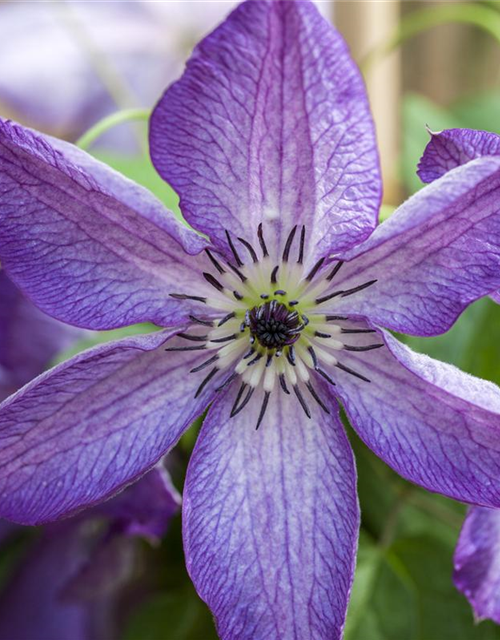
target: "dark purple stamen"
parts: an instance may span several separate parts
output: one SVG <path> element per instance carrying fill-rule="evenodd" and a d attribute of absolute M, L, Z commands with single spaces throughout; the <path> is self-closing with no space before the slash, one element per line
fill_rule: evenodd
<path fill-rule="evenodd" d="M 348 320 L 348 317 L 336 315 L 328 315 L 327 314 L 326 319 L 327 322 L 332 321 L 344 321 Z"/>
<path fill-rule="evenodd" d="M 290 364 L 295 367 L 296 365 L 295 355 L 295 351 L 293 346 L 290 346 L 287 353 L 287 359 Z"/>
<path fill-rule="evenodd" d="M 329 300 L 335 297 L 341 296 L 340 295 L 344 292 L 342 291 L 338 291 L 331 294 L 318 298 L 315 300 L 316 304 L 320 304 Z"/>
<path fill-rule="evenodd" d="M 240 257 L 237 251 L 227 230 L 225 232 L 228 243 L 231 250 L 238 266 L 242 267 L 244 263 L 242 262 Z"/>
<path fill-rule="evenodd" d="M 285 393 L 289 395 L 291 393 L 290 392 L 287 387 L 286 382 L 285 375 L 283 374 L 279 374 L 279 381 L 282 389 Z"/>
<path fill-rule="evenodd" d="M 297 225 L 295 225 L 289 235 L 286 242 L 282 257 L 283 262 L 287 262 L 289 257 L 289 255 L 294 238 L 297 229 Z"/>
<path fill-rule="evenodd" d="M 346 297 L 365 289 L 371 286 L 378 281 L 375 279 L 348 290 L 341 292 L 342 296 L 342 297 Z"/>
<path fill-rule="evenodd" d="M 241 385 L 237 395 L 231 411 L 231 418 L 234 415 L 237 408 L 237 406 L 240 400 L 247 385 L 243 382 Z"/>
<path fill-rule="evenodd" d="M 206 341 L 208 337 L 207 335 L 203 335 L 199 336 L 183 333 L 179 333 L 178 332 L 177 337 L 196 342 L 206 342 Z"/>
<path fill-rule="evenodd" d="M 229 267 L 233 270 L 243 283 L 247 281 L 247 277 L 232 263 L 229 260 L 227 263 Z"/>
<path fill-rule="evenodd" d="M 307 388 L 313 397 L 322 409 L 328 414 L 330 414 L 330 411 L 323 402 L 312 385 L 310 381 L 309 381 L 305 383 Z"/>
<path fill-rule="evenodd" d="M 268 405 L 270 394 L 270 392 L 265 392 L 264 398 L 259 415 L 256 427 L 256 430 L 258 430 L 261 423 L 264 417 Z"/>
<path fill-rule="evenodd" d="M 361 334 L 374 333 L 377 331 L 370 329 L 346 329 L 342 328 L 341 331 L 342 334 Z"/>
<path fill-rule="evenodd" d="M 332 271 L 327 277 L 326 279 L 329 281 L 331 281 L 339 271 L 342 266 L 344 263 L 343 261 L 339 261 L 335 266 Z"/>
<path fill-rule="evenodd" d="M 274 295 L 276 295 L 285 296 L 287 292 L 283 290 L 276 290 L 275 292 L 274 290 Z"/>
<path fill-rule="evenodd" d="M 207 272 L 203 272 L 203 276 L 207 282 L 220 292 L 224 291 L 224 286 L 211 274 Z"/>
<path fill-rule="evenodd" d="M 384 346 L 383 342 L 378 344 L 374 344 L 365 346 L 356 346 L 344 345 L 344 349 L 348 351 L 357 352 L 369 351 L 383 347 Z"/>
<path fill-rule="evenodd" d="M 259 241 L 264 257 L 266 257 L 269 255 L 268 252 L 263 233 L 263 226 L 261 222 L 258 226 L 258 233 L 257 231 Z"/>
<path fill-rule="evenodd" d="M 306 278 L 306 280 L 310 282 L 314 277 L 318 271 L 321 267 L 325 259 L 324 256 L 323 258 L 319 259 L 317 263 L 315 264 L 310 272 Z"/>
<path fill-rule="evenodd" d="M 277 274 L 279 269 L 279 265 L 278 265 L 273 268 L 273 269 L 270 280 L 271 280 L 271 283 L 276 284 L 277 280 Z"/>
<path fill-rule="evenodd" d="M 310 353 L 313 363 L 314 368 L 317 369 L 318 367 L 318 359 L 315 351 L 313 347 L 311 346 L 308 347 L 308 352 Z"/>
<path fill-rule="evenodd" d="M 189 319 L 195 323 L 206 326 L 212 327 L 214 326 L 214 322 L 201 319 L 193 315 L 188 315 Z"/>
<path fill-rule="evenodd" d="M 263 356 L 263 354 L 261 353 L 257 353 L 257 355 L 251 360 L 247 363 L 248 368 L 249 367 L 252 366 L 258 362 Z"/>
<path fill-rule="evenodd" d="M 294 385 L 293 388 L 296 395 L 305 413 L 308 418 L 311 418 L 311 414 L 308 406 L 298 386 L 299 385 Z"/>
<path fill-rule="evenodd" d="M 250 243 L 244 239 L 240 237 L 237 237 L 238 241 L 240 242 L 246 247 L 250 254 L 254 263 L 258 263 L 259 260 L 255 251 Z"/>
<path fill-rule="evenodd" d="M 332 337 L 332 335 L 330 334 L 317 331 L 315 331 L 314 335 L 319 338 L 322 338 L 327 339 Z"/>
<path fill-rule="evenodd" d="M 335 365 L 335 366 L 343 371 L 352 375 L 362 380 L 367 382 L 371 382 L 370 380 L 361 374 L 346 366 L 339 362 Z"/>
<path fill-rule="evenodd" d="M 238 377 L 239 373 L 233 372 L 229 378 L 221 385 L 215 388 L 215 392 L 219 392 L 220 391 L 229 385 L 234 379 Z"/>
<path fill-rule="evenodd" d="M 225 271 L 218 261 L 215 258 L 210 251 L 211 250 L 205 249 L 206 253 L 213 265 L 221 275 L 225 273 Z"/>
<path fill-rule="evenodd" d="M 215 343 L 222 343 L 227 342 L 233 340 L 237 338 L 237 334 L 234 333 L 220 338 L 212 339 L 211 338 L 210 342 Z"/>
<path fill-rule="evenodd" d="M 304 263 L 303 262 L 304 251 L 305 239 L 305 226 L 302 226 L 300 240 L 299 256 L 297 262 L 300 264 Z"/>
<path fill-rule="evenodd" d="M 204 303 L 208 302 L 207 301 L 206 297 L 195 296 L 184 294 L 172 293 L 168 295 L 174 299 L 183 300 L 191 300 L 198 301 Z"/>
<path fill-rule="evenodd" d="M 233 417 L 243 410 L 250 400 L 255 390 L 255 388 L 251 387 L 253 388 L 250 388 L 247 394 L 238 408 L 233 410 L 231 413 L 230 417 Z"/>
<path fill-rule="evenodd" d="M 326 380 L 331 384 L 331 385 L 336 386 L 336 384 L 326 372 L 322 369 L 318 367 L 316 367 L 316 371 Z"/>
<path fill-rule="evenodd" d="M 214 356 L 197 366 L 190 370 L 190 373 L 195 373 L 205 368 L 211 364 L 218 360 L 218 355 L 214 355 Z"/>
<path fill-rule="evenodd" d="M 234 292 L 233 290 L 233 294 L 236 299 L 240 301 L 241 300 L 243 299 L 243 295 L 239 293 L 239 292 L 235 290 Z"/>
<path fill-rule="evenodd" d="M 235 317 L 235 313 L 234 312 L 230 312 L 219 321 L 217 326 L 220 327 L 222 326 L 231 319 Z"/>
<path fill-rule="evenodd" d="M 194 397 L 197 398 L 201 393 L 210 380 L 215 376 L 218 371 L 217 367 L 214 367 L 208 374 L 202 382 L 198 388 L 196 392 Z"/>

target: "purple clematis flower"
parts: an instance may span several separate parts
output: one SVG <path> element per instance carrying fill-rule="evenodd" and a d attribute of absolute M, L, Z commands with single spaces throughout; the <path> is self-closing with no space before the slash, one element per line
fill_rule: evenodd
<path fill-rule="evenodd" d="M 0 595 L 0 640 L 51 640 L 64 637 L 74 640 L 108 640 L 116 635 L 115 601 L 122 587 L 128 580 L 134 567 L 135 551 L 134 537 L 140 536 L 154 542 L 161 538 L 172 516 L 178 509 L 180 501 L 165 469 L 158 465 L 136 483 L 111 500 L 72 519 L 46 527 L 39 539 L 24 558 L 15 575 Z M 57 354 L 85 335 L 85 331 L 60 322 L 42 313 L 23 297 L 4 272 L 0 270 L 0 395 L 2 399 L 42 372 Z M 19 528 L 5 520 L 0 522 L 0 541 L 3 542 Z M 30 615 L 25 615 L 28 602 Z"/>
<path fill-rule="evenodd" d="M 109 640 L 118 636 L 118 598 L 122 589 L 129 581 L 135 569 L 136 555 L 135 537 L 140 536 L 156 543 L 165 532 L 171 518 L 179 508 L 179 498 L 164 468 L 159 465 L 136 483 L 111 500 L 72 519 L 45 527 L 41 536 L 30 549 L 0 597 L 0 640 L 53 640 L 58 637 L 74 640 Z"/>
<path fill-rule="evenodd" d="M 23 523 L 48 522 L 105 499 L 150 469 L 204 410 L 209 409 L 189 465 L 184 494 L 184 533 L 187 567 L 199 593 L 213 611 L 221 638 L 340 638 L 354 571 L 359 516 L 353 456 L 339 417 L 339 400 L 364 443 L 404 477 L 430 490 L 474 504 L 500 507 L 500 389 L 408 349 L 381 327 L 426 337 L 446 331 L 471 302 L 500 288 L 500 158 L 483 157 L 453 169 L 407 201 L 388 221 L 376 228 L 381 188 L 374 132 L 363 83 L 343 41 L 309 2 L 250 1 L 239 6 L 219 28 L 198 45 L 181 79 L 167 90 L 151 117 L 151 152 L 158 171 L 178 191 L 184 216 L 205 238 L 179 223 L 153 196 L 72 146 L 8 122 L 0 123 L 0 258 L 9 275 L 42 310 L 65 322 L 97 330 L 150 321 L 167 329 L 97 347 L 52 369 L 0 406 L 0 514 Z"/>
<path fill-rule="evenodd" d="M 500 136 L 492 132 L 479 131 L 467 129 L 450 129 L 437 132 L 430 132 L 431 138 L 420 161 L 417 173 L 424 183 L 430 183 L 446 174 L 449 170 L 468 163 L 477 158 L 488 156 L 500 157 Z M 500 304 L 500 291 L 491 294 L 492 299 Z"/>
<path fill-rule="evenodd" d="M 455 566 L 454 577 L 455 586 L 467 597 L 473 608 L 475 616 L 478 621 L 490 618 L 500 625 L 500 510 L 481 507 L 472 507 L 469 511 L 464 522 L 455 553 L 454 562 Z"/>

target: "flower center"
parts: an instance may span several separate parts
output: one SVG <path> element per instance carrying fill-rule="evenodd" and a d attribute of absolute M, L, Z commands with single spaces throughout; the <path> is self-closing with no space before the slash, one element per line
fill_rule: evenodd
<path fill-rule="evenodd" d="M 282 392 L 289 395 L 291 387 L 307 417 L 311 417 L 307 394 L 328 414 L 328 409 L 319 396 L 313 383 L 318 376 L 335 386 L 334 367 L 369 383 L 368 377 L 342 363 L 342 351 L 363 352 L 382 347 L 382 343 L 367 342 L 367 335 L 375 332 L 359 320 L 329 313 L 328 307 L 335 304 L 332 300 L 356 294 L 374 284 L 375 279 L 348 289 L 337 289 L 332 283 L 343 263 L 339 261 L 325 265 L 326 259 L 320 259 L 309 272 L 304 271 L 305 226 L 301 230 L 297 262 L 290 262 L 290 256 L 297 228 L 293 228 L 287 240 L 280 260 L 272 261 L 264 239 L 262 225 L 258 225 L 258 239 L 263 254 L 260 259 L 252 245 L 242 237 L 237 239 L 248 251 L 252 262 L 245 264 L 227 231 L 227 240 L 235 262 L 215 255 L 212 250 L 205 250 L 216 273 L 204 272 L 203 276 L 215 291 L 211 297 L 172 293 L 171 298 L 192 300 L 204 305 L 208 313 L 190 317 L 194 324 L 191 333 L 179 333 L 177 337 L 195 343 L 191 346 L 168 347 L 167 351 L 208 350 L 211 356 L 190 371 L 195 373 L 212 366 L 198 388 L 196 396 L 220 374 L 224 372 L 224 381 L 216 387 L 217 392 L 240 378 L 240 387 L 231 414 L 231 418 L 243 410 L 258 387 L 263 388 L 264 396 L 257 425 L 259 427 L 265 414 L 270 396 L 278 382 Z M 354 345 L 344 342 L 346 334 Z"/>
<path fill-rule="evenodd" d="M 250 333 L 258 342 L 263 348 L 281 350 L 286 346 L 291 345 L 299 339 L 303 325 L 297 311 L 288 308 L 285 304 L 272 300 L 261 305 L 253 307 L 249 312 L 247 321 Z"/>

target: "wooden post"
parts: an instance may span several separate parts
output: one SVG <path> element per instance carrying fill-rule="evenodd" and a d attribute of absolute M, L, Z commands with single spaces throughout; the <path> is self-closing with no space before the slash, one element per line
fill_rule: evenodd
<path fill-rule="evenodd" d="M 370 102 L 376 125 L 384 183 L 384 204 L 397 205 L 400 198 L 400 186 L 398 172 L 398 163 L 400 151 L 401 54 L 397 51 L 368 69 L 366 80 Z M 398 24 L 400 16 L 400 0 L 362 0 L 356 1 L 336 0 L 334 4 L 334 23 L 346 39 L 357 62 L 361 61 L 365 55 L 393 33 Z"/>

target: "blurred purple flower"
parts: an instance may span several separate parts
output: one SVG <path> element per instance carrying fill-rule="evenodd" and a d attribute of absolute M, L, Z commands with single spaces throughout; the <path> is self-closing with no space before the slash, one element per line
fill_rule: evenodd
<path fill-rule="evenodd" d="M 118 108 L 152 105 L 160 89 L 179 75 L 192 45 L 221 19 L 227 10 L 228 2 L 204 2 L 201 10 L 194 10 L 191 3 L 182 1 L 162 3 L 136 1 L 124 2 L 77 2 L 59 3 L 0 3 L 0 110 L 25 123 L 55 135 L 74 140 L 99 119 Z M 128 132 L 120 130 L 122 147 Z"/>
<path fill-rule="evenodd" d="M 178 509 L 180 500 L 165 470 L 158 466 L 112 500 L 69 520 L 45 527 L 40 537 L 32 546 L 0 596 L 0 640 L 53 640 L 61 638 L 76 640 L 109 640 L 118 637 L 118 597 L 134 573 L 136 557 L 136 543 L 132 536 L 143 536 L 153 542 L 158 541 L 165 532 L 171 518 Z"/>
<path fill-rule="evenodd" d="M 197 46 L 182 79 L 167 89 L 150 120 L 152 158 L 159 172 L 178 191 L 184 216 L 207 240 L 178 222 L 152 195 L 70 145 L 7 122 L 0 123 L 0 259 L 11 277 L 41 309 L 63 321 L 98 330 L 146 321 L 172 328 L 99 346 L 55 368 L 2 404 L 0 411 L 1 446 L 0 487 L 2 516 L 30 524 L 58 518 L 108 497 L 149 469 L 211 403 L 187 472 L 184 501 L 184 533 L 187 567 L 198 591 L 214 612 L 220 637 L 258 640 L 265 637 L 340 638 L 353 576 L 359 517 L 352 453 L 339 417 L 339 399 L 359 436 L 402 476 L 435 492 L 484 506 L 500 506 L 500 389 L 408 349 L 383 328 L 426 337 L 447 331 L 469 303 L 500 288 L 500 158 L 479 158 L 452 170 L 410 199 L 376 229 L 381 187 L 373 127 L 363 83 L 342 39 L 308 2 L 249 1 L 239 6 L 221 26 Z"/>
<path fill-rule="evenodd" d="M 490 618 L 500 625 L 500 510 L 481 507 L 473 507 L 469 511 L 464 523 L 455 552 L 454 565 L 455 563 L 454 581 L 456 586 L 468 599 L 473 608 L 475 616 L 478 621 Z"/>
<path fill-rule="evenodd" d="M 155 542 L 161 538 L 172 516 L 178 509 L 180 500 L 165 470 L 158 466 L 113 499 L 60 524 L 47 526 L 20 565 L 13 580 L 5 586 L 0 598 L 0 640 L 53 640 L 58 637 L 76 640 L 108 640 L 116 636 L 114 602 L 121 588 L 130 577 L 134 566 L 135 548 L 133 536 L 141 536 Z M 31 304 L 10 281 L 4 271 L 0 271 L 0 400 L 44 371 L 54 357 L 84 335 L 86 331 L 62 323 L 44 314 Z M 0 521 L 0 543 L 20 528 L 6 521 Z"/>

